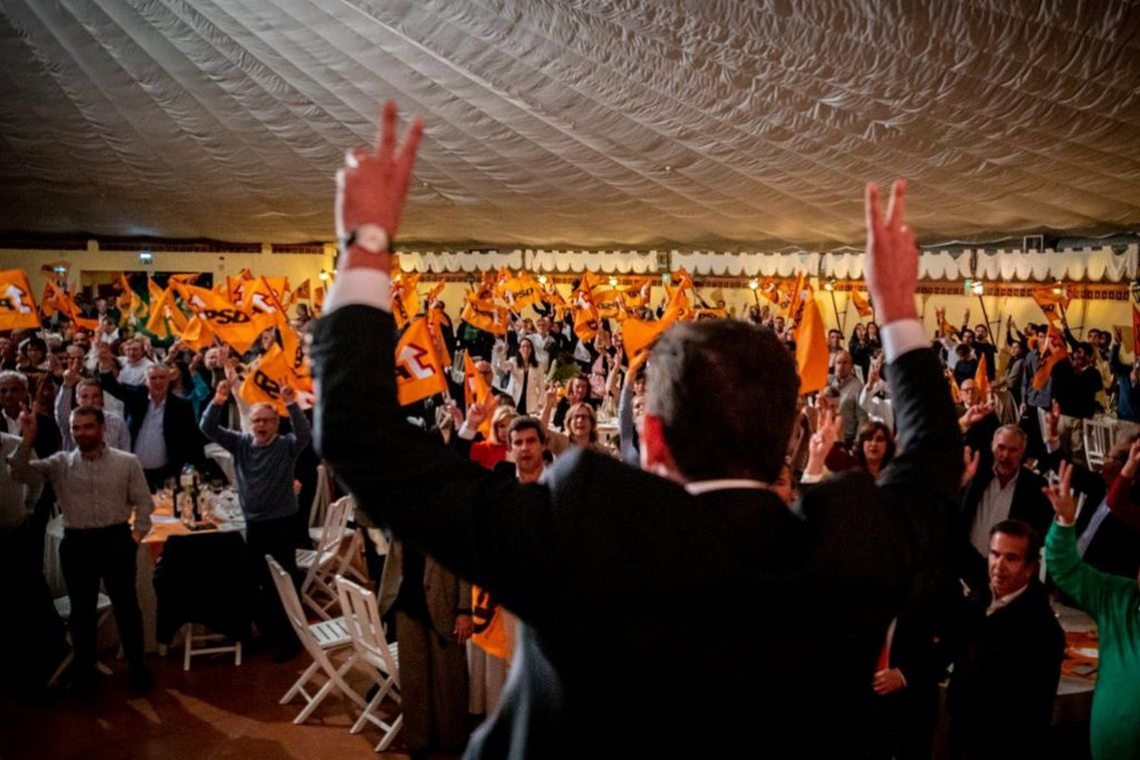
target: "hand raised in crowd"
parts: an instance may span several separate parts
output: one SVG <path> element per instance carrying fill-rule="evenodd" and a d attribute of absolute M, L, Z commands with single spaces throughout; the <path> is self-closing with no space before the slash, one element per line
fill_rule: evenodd
<path fill-rule="evenodd" d="M 469 430 L 476 430 L 487 418 L 488 411 L 486 405 L 479 403 L 472 403 L 467 410 L 466 425 Z"/>
<path fill-rule="evenodd" d="M 560 383 L 552 383 L 546 387 L 544 395 L 544 408 L 552 408 L 557 403 L 560 386 Z"/>
<path fill-rule="evenodd" d="M 906 687 L 906 683 L 901 671 L 897 668 L 888 668 L 879 671 L 874 675 L 872 685 L 876 694 L 880 696 L 885 696 L 901 690 Z"/>
<path fill-rule="evenodd" d="M 1123 332 L 1121 327 L 1115 326 L 1113 330 L 1114 339 L 1117 346 L 1123 346 L 1124 341 L 1123 338 Z"/>
<path fill-rule="evenodd" d="M 280 394 L 282 402 L 288 406 L 296 402 L 297 398 L 297 392 L 291 385 L 286 385 L 282 387 Z"/>
<path fill-rule="evenodd" d="M 885 218 L 880 211 L 879 190 L 877 183 L 869 183 L 866 188 L 866 201 L 867 253 L 865 271 L 866 283 L 880 323 L 884 325 L 902 319 L 917 319 L 914 297 L 917 288 L 918 270 L 918 252 L 913 228 L 904 222 L 905 210 L 906 181 L 900 179 L 893 184 Z"/>
<path fill-rule="evenodd" d="M 995 403 L 993 399 L 981 404 L 976 404 L 968 408 L 965 412 L 959 419 L 960 426 L 963 432 L 979 422 L 994 411 L 995 407 Z"/>
<path fill-rule="evenodd" d="M 1060 482 L 1053 482 L 1041 490 L 1047 496 L 1051 503 L 1059 521 L 1068 525 L 1074 524 L 1076 516 L 1076 504 L 1071 487 L 1072 466 L 1069 462 L 1062 460 L 1060 464 Z"/>
<path fill-rule="evenodd" d="M 1053 400 L 1051 408 L 1045 415 L 1046 441 L 1052 443 L 1059 440 L 1059 427 L 1061 414 L 1060 405 L 1056 400 Z"/>
<path fill-rule="evenodd" d="M 462 644 L 472 637 L 474 630 L 473 618 L 469 615 L 461 615 L 456 616 L 455 625 L 453 631 L 458 643 Z"/>
<path fill-rule="evenodd" d="M 822 414 L 816 431 L 809 440 L 809 458 L 804 473 L 814 477 L 823 474 L 825 460 L 839 437 L 842 429 L 842 417 L 829 410 Z"/>
<path fill-rule="evenodd" d="M 464 419 L 462 412 L 454 401 L 448 401 L 445 406 L 445 408 L 452 420 L 456 429 L 463 425 Z"/>
<path fill-rule="evenodd" d="M 64 387 L 69 388 L 73 388 L 78 384 L 81 379 L 81 374 L 78 366 L 82 359 L 69 357 L 67 370 L 63 371 L 62 380 Z"/>
<path fill-rule="evenodd" d="M 1140 440 L 1133 442 L 1129 450 L 1128 458 L 1121 470 L 1121 475 L 1130 479 L 1134 479 L 1140 467 Z"/>
<path fill-rule="evenodd" d="M 29 443 L 34 440 L 38 431 L 38 422 L 35 413 L 28 407 L 24 405 L 18 420 L 23 440 Z"/>
<path fill-rule="evenodd" d="M 337 235 L 343 240 L 354 234 L 358 244 L 368 252 L 387 252 L 396 234 L 400 215 L 405 202 L 412 170 L 423 131 L 422 119 L 414 120 L 400 149 L 396 150 L 397 108 L 394 102 L 388 100 L 383 109 L 377 153 L 359 147 L 346 155 L 346 167 L 337 173 L 336 217 Z M 353 256 L 351 247 L 346 258 L 346 267 L 365 266 L 390 272 L 390 260 L 387 255 L 371 258 Z"/>
<path fill-rule="evenodd" d="M 981 451 L 973 451 L 970 446 L 965 446 L 963 450 L 963 457 L 964 469 L 961 484 L 963 487 L 973 479 L 977 472 L 980 462 Z"/>

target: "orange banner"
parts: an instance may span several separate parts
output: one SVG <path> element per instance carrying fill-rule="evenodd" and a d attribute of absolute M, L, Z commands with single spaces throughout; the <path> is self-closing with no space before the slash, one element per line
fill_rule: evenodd
<path fill-rule="evenodd" d="M 0 330 L 10 330 L 40 327 L 40 321 L 26 271 L 17 269 L 0 271 Z"/>
<path fill-rule="evenodd" d="M 439 393 L 445 393 L 448 387 L 441 362 L 435 351 L 427 321 L 425 317 L 416 317 L 409 325 L 397 344 L 395 356 L 398 400 L 401 405 L 406 405 Z"/>

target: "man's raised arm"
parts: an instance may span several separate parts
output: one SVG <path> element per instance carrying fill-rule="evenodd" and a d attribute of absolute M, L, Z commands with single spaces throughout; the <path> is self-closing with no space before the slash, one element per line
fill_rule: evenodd
<path fill-rule="evenodd" d="M 549 494 L 545 488 L 519 486 L 513 479 L 501 479 L 444 447 L 440 439 L 408 424 L 397 402 L 395 357 L 396 327 L 390 311 L 390 246 L 405 196 L 423 124 L 415 121 L 402 148 L 395 150 L 396 110 L 391 102 L 385 107 L 379 153 L 350 152 L 345 169 L 338 174 L 337 227 L 345 250 L 338 277 L 314 330 L 313 362 L 318 398 L 314 420 L 315 446 L 368 514 L 377 522 L 391 527 L 400 539 L 435 557 L 452 571 L 497 593 L 503 602 L 521 614 L 549 581 L 552 564 L 549 524 Z"/>
<path fill-rule="evenodd" d="M 914 524 L 921 543 L 937 535 L 957 497 L 963 463 L 955 413 L 948 393 L 943 392 L 942 370 L 919 322 L 915 302 L 918 274 L 918 255 L 913 228 L 904 221 L 906 183 L 901 179 L 894 184 L 885 218 L 880 210 L 879 189 L 873 182 L 866 187 L 867 247 L 866 280 L 880 324 L 884 349 L 889 366 L 893 405 L 901 452 L 884 471 L 879 483 L 908 501 L 907 515 Z"/>

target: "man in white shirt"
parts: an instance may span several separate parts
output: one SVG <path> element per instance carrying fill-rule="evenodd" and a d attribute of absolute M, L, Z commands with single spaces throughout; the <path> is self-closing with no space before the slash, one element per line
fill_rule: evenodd
<path fill-rule="evenodd" d="M 146 383 L 147 369 L 155 363 L 146 357 L 142 344 L 138 339 L 131 339 L 124 342 L 121 348 L 123 355 L 118 358 L 118 382 L 125 385 L 142 385 Z"/>

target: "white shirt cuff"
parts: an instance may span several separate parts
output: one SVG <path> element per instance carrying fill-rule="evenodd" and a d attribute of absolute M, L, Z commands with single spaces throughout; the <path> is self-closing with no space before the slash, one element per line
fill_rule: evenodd
<path fill-rule="evenodd" d="M 1075 525 L 1075 521 L 1073 522 L 1067 522 L 1058 515 L 1054 518 L 1057 524 L 1062 527 L 1072 527 Z"/>
<path fill-rule="evenodd" d="M 330 313 L 344 306 L 353 304 L 371 306 L 391 313 L 391 280 L 387 273 L 366 267 L 341 270 L 332 286 L 324 305 L 324 313 Z"/>
<path fill-rule="evenodd" d="M 824 477 L 824 473 L 820 473 L 814 475 L 804 472 L 801 476 L 800 484 L 814 484 L 822 481 Z"/>
<path fill-rule="evenodd" d="M 880 329 L 884 353 L 888 362 L 892 362 L 905 353 L 920 348 L 930 348 L 931 342 L 927 337 L 920 322 L 916 319 L 905 319 L 891 322 Z"/>
<path fill-rule="evenodd" d="M 1061 448 L 1060 440 L 1058 439 L 1053 441 L 1045 440 L 1046 452 L 1050 454 L 1054 453 Z"/>
<path fill-rule="evenodd" d="M 457 435 L 461 438 L 467 440 L 473 440 L 478 430 L 473 430 L 468 427 L 465 420 L 457 431 Z"/>

